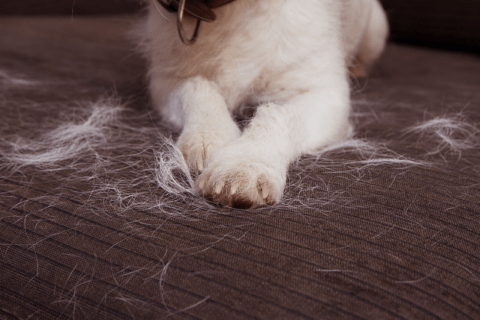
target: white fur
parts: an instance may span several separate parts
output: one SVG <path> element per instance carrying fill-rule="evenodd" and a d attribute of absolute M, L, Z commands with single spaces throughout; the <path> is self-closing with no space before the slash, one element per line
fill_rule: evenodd
<path fill-rule="evenodd" d="M 191 169 L 202 171 L 196 183 L 198 191 L 228 206 L 254 206 L 278 203 L 285 187 L 287 169 L 290 163 L 302 154 L 311 153 L 347 137 L 352 130 L 349 123 L 350 103 L 348 68 L 356 75 L 363 75 L 383 50 L 388 30 L 385 16 L 377 0 L 239 0 L 216 9 L 217 22 L 202 24 L 196 45 L 190 46 L 182 44 L 177 34 L 175 14 L 167 12 L 152 0 L 147 18 L 137 31 L 142 50 L 150 62 L 150 91 L 153 103 L 164 119 L 182 132 L 177 143 Z M 256 115 L 242 134 L 231 115 L 249 105 L 258 105 Z M 192 32 L 196 19 L 186 17 L 186 30 Z"/>

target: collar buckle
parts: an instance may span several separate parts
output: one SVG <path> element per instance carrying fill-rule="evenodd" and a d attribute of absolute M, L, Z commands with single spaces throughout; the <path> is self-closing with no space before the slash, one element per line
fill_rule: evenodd
<path fill-rule="evenodd" d="M 197 21 L 193 35 L 190 39 L 186 37 L 185 31 L 183 27 L 183 16 L 184 16 L 186 0 L 157 0 L 167 11 L 172 12 L 177 12 L 177 28 L 181 41 L 186 45 L 193 45 L 197 38 L 201 21 L 199 18 Z"/>

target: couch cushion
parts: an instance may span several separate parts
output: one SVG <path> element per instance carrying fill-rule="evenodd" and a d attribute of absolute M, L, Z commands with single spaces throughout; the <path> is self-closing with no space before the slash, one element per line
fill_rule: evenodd
<path fill-rule="evenodd" d="M 479 146 L 480 62 L 476 56 L 396 45 L 390 45 L 368 81 L 353 82 L 355 140 L 317 156 L 306 156 L 291 166 L 284 199 L 278 206 L 247 210 L 217 207 L 192 193 L 190 177 L 178 164 L 167 137 L 173 135 L 149 109 L 142 61 L 134 55 L 124 35 L 132 23 L 131 16 L 111 18 L 4 18 L 0 19 L 0 281 L 0 316 L 7 319 L 104 319 L 158 319 L 163 317 L 197 319 L 398 319 L 478 319 L 480 307 L 480 150 Z M 75 144 L 77 153 L 68 148 Z"/>

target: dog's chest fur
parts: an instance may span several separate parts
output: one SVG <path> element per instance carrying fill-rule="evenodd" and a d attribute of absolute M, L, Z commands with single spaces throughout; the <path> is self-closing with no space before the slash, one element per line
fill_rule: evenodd
<path fill-rule="evenodd" d="M 165 80 L 165 96 L 177 82 L 193 76 L 200 75 L 207 79 L 215 81 L 220 87 L 230 109 L 233 109 L 245 103 L 287 99 L 303 90 L 308 90 L 308 80 L 303 84 L 294 84 L 288 81 L 289 73 L 306 71 L 302 66 L 314 63 L 318 64 L 323 62 L 314 60 L 319 58 L 326 45 L 331 53 L 332 46 L 339 49 L 324 63 L 326 67 L 344 62 L 344 53 L 338 41 L 338 24 L 340 23 L 341 1 L 322 1 L 308 0 L 302 1 L 282 0 L 242 0 L 236 1 L 215 10 L 218 18 L 216 22 L 202 24 L 197 42 L 192 46 L 186 46 L 180 42 L 174 23 L 166 19 L 151 18 L 149 23 L 158 24 L 148 30 L 157 30 L 162 33 L 152 38 L 159 43 L 153 45 L 159 48 L 151 58 L 155 67 L 162 70 Z M 186 18 L 186 30 L 191 33 L 196 20 L 192 18 Z M 176 18 L 170 14 L 169 19 Z"/>

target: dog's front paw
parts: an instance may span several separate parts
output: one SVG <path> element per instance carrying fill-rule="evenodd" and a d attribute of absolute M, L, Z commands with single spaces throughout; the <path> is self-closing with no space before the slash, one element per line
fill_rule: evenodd
<path fill-rule="evenodd" d="M 191 169 L 202 172 L 206 166 L 207 167 L 210 160 L 217 150 L 225 146 L 236 139 L 240 136 L 240 131 L 237 126 L 229 128 L 211 126 L 213 127 L 203 130 L 190 130 L 182 133 L 176 144 L 182 153 L 187 163 Z"/>
<path fill-rule="evenodd" d="M 279 202 L 285 186 L 286 178 L 286 169 L 281 166 L 263 161 L 257 157 L 239 156 L 236 151 L 229 154 L 230 148 L 228 147 L 221 150 L 217 153 L 207 169 L 201 174 L 196 182 L 196 186 L 200 194 L 212 199 L 215 201 L 227 206 L 241 208 L 254 208 L 258 206 L 266 204 L 271 205 Z"/>

